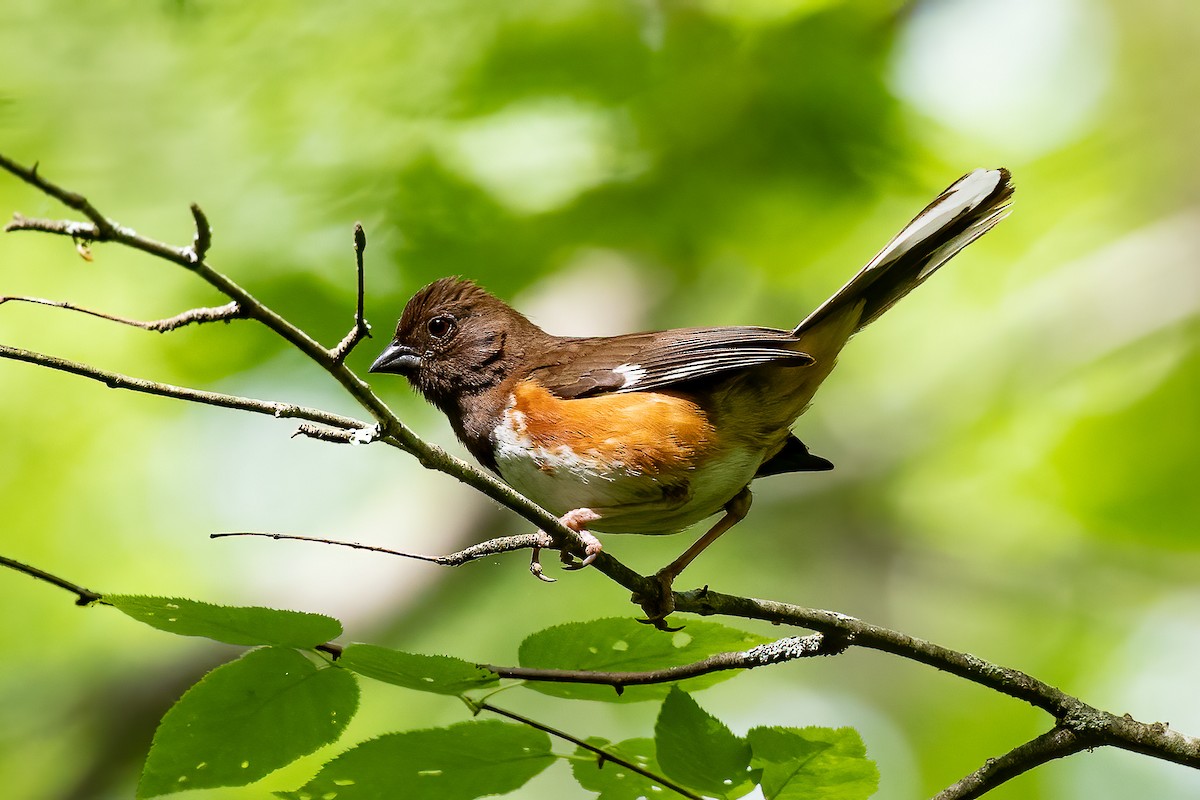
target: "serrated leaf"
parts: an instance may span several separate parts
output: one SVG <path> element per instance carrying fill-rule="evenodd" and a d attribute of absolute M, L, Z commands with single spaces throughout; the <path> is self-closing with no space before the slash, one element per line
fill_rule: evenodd
<path fill-rule="evenodd" d="M 575 752 L 576 760 L 572 761 L 572 771 L 575 778 L 584 789 L 599 793 L 596 800 L 639 800 L 663 793 L 661 784 L 612 761 L 603 762 L 591 751 L 578 747 Z M 655 774 L 662 774 L 655 757 L 654 740 L 644 738 L 627 740 L 615 745 L 602 738 L 592 737 L 585 740 L 590 744 L 607 752 L 613 753 Z"/>
<path fill-rule="evenodd" d="M 121 595 L 104 596 L 103 601 L 130 617 L 158 629 L 180 635 L 205 637 L 230 644 L 247 646 L 268 645 L 308 649 L 336 638 L 343 631 L 340 622 L 332 617 L 312 613 L 256 607 L 221 606 L 182 598 Z"/>
<path fill-rule="evenodd" d="M 459 695 L 471 690 L 498 685 L 496 674 L 464 660 L 447 656 L 413 654 L 369 644 L 352 644 L 345 648 L 338 661 L 338 665 L 365 676 L 404 687 L 433 693 Z"/>
<path fill-rule="evenodd" d="M 799 728 L 762 727 L 749 730 L 747 737 L 752 753 L 752 764 L 762 770 L 761 784 L 766 800 L 808 800 L 815 797 L 824 800 L 865 800 L 878 789 L 879 774 L 874 762 L 867 758 L 865 747 L 857 731 L 847 727 L 835 729 L 816 727 Z"/>
<path fill-rule="evenodd" d="M 663 703 L 655 727 L 655 742 L 658 761 L 666 776 L 685 785 L 719 797 L 739 797 L 750 789 L 754 781 L 750 769 L 751 750 L 747 742 L 733 734 L 724 724 L 703 710 L 686 692 L 673 688 Z"/>
<path fill-rule="evenodd" d="M 190 789 L 246 785 L 338 738 L 353 715 L 358 705 L 358 686 L 352 674 L 335 667 L 320 667 L 293 649 L 267 648 L 249 651 L 239 659 L 214 669 L 187 691 L 160 721 L 138 787 L 137 798 L 149 798 Z"/>
<path fill-rule="evenodd" d="M 463 722 L 444 728 L 388 734 L 360 744 L 327 763 L 309 783 L 294 792 L 276 792 L 277 796 L 286 800 L 357 800 L 465 800 L 514 791 L 554 762 L 549 736 L 535 729 L 493 720 Z"/>
<path fill-rule="evenodd" d="M 765 642 L 769 639 L 704 620 L 690 620 L 685 629 L 674 633 L 665 633 L 626 617 L 564 624 L 539 631 L 526 638 L 520 646 L 518 658 L 522 667 L 603 671 L 647 671 L 691 663 L 720 652 L 744 650 Z M 729 670 L 702 675 L 672 684 L 657 684 L 627 687 L 619 696 L 612 687 L 583 684 L 528 681 L 525 687 L 559 697 L 617 702 L 636 702 L 665 698 L 673 684 L 694 692 L 734 676 L 739 671 Z"/>

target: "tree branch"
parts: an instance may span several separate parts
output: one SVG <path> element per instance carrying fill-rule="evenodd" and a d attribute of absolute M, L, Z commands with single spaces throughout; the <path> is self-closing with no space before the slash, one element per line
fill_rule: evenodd
<path fill-rule="evenodd" d="M 257 320 L 306 355 L 334 378 L 378 422 L 385 441 L 415 456 L 423 466 L 448 474 L 513 510 L 551 536 L 557 546 L 583 554 L 583 544 L 577 533 L 562 525 L 556 517 L 498 480 L 419 438 L 371 391 L 370 387 L 310 336 L 261 302 L 239 285 L 207 264 L 202 257 L 211 238 L 206 220 L 198 208 L 191 209 L 197 224 L 195 245 L 179 248 L 145 237 L 108 219 L 81 195 L 66 190 L 42 178 L 35 167 L 28 170 L 0 153 L 0 167 L 87 216 L 91 223 L 60 220 L 31 219 L 15 214 L 5 231 L 35 231 L 70 237 L 75 240 L 116 242 L 186 268 L 238 304 L 245 318 Z M 641 577 L 620 566 L 609 563 L 608 568 L 630 580 Z M 643 591 L 652 591 L 655 585 L 647 579 Z"/>
<path fill-rule="evenodd" d="M 260 400 L 238 396 L 199 390 L 136 378 L 97 368 L 85 364 L 0 344 L 0 358 L 26 362 L 59 371 L 70 373 L 103 383 L 110 388 L 122 389 L 219 407 L 247 411 L 279 418 L 301 419 L 351 431 L 369 431 L 375 428 L 369 423 L 317 409 L 281 402 Z"/>
<path fill-rule="evenodd" d="M 73 311 L 145 330 L 162 333 L 169 332 L 190 324 L 197 324 L 220 321 L 226 322 L 245 317 L 240 308 L 235 301 L 219 307 L 205 307 L 190 309 L 172 317 L 153 321 L 141 321 L 93 310 L 64 301 L 57 301 L 41 298 L 21 296 L 0 296 L 0 305 L 9 302 L 21 302 L 41 305 Z"/>
<path fill-rule="evenodd" d="M 978 797 L 997 786 L 1045 762 L 1096 747 L 1109 746 L 1200 769 L 1200 740 L 1171 730 L 1164 723 L 1141 723 L 1128 715 L 1118 716 L 1095 708 L 1025 674 L 985 662 L 980 659 L 832 612 L 773 603 L 774 615 L 753 617 L 805 627 L 831 629 L 811 636 L 785 638 L 744 651 L 721 653 L 688 665 L 643 672 L 597 672 L 480 665 L 504 678 L 608 685 L 620 692 L 624 686 L 669 682 L 727 669 L 746 669 L 815 656 L 840 654 L 853 645 L 879 649 L 941 669 L 1052 712 L 1058 721 L 1054 729 L 996 759 L 989 759 L 983 766 L 941 792 L 934 800 L 964 800 Z M 0 564 L 78 594 L 77 605 L 87 605 L 103 597 L 54 575 L 0 555 Z M 252 535 L 332 543 L 359 549 L 433 561 L 454 558 L 416 556 L 373 546 L 275 534 L 214 534 L 213 536 Z M 1019 693 L 1003 683 L 997 684 L 974 672 L 960 672 L 963 662 L 971 662 L 977 670 L 1025 682 L 1027 687 Z M 341 652 L 340 645 L 330 642 L 316 647 L 336 658 Z M 719 596 L 752 604 L 766 603 L 754 599 Z"/>
<path fill-rule="evenodd" d="M 224 532 L 210 534 L 211 539 L 234 537 L 259 537 L 281 540 L 303 541 L 344 547 L 396 556 L 448 566 L 457 566 L 485 557 L 537 547 L 540 540 L 537 534 L 525 534 L 498 538 L 486 541 L 447 555 L 433 556 L 403 552 L 388 548 L 353 542 L 347 542 L 308 536 L 261 532 Z"/>
<path fill-rule="evenodd" d="M 107 237 L 114 225 L 90 204 L 84 196 L 64 189 L 43 179 L 38 173 L 38 163 L 34 164 L 32 168 L 27 169 L 0 154 L 0 167 L 48 195 L 58 200 L 67 207 L 82 213 L 91 220 L 96 230 L 96 235 L 88 238 L 99 240 Z"/>
<path fill-rule="evenodd" d="M 936 795 L 933 800 L 974 800 L 1004 783 L 1042 764 L 1103 744 L 1099 741 L 1091 740 L 1067 728 L 1056 727 L 1049 731 L 997 758 L 990 759 L 978 769 Z"/>
<path fill-rule="evenodd" d="M 743 651 L 719 653 L 696 662 L 657 670 L 624 672 L 609 672 L 512 667 L 483 664 L 479 666 L 504 678 L 550 682 L 573 683 L 612 686 L 620 695 L 626 686 L 666 683 L 721 671 L 755 668 L 809 657 L 835 655 L 843 651 L 849 643 L 845 640 L 823 634 L 814 634 L 803 637 L 788 637 Z"/>

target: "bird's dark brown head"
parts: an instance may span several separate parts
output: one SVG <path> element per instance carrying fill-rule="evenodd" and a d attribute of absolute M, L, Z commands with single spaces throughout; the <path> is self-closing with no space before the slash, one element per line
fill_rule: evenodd
<path fill-rule="evenodd" d="M 445 412 L 460 412 L 464 397 L 480 394 L 501 385 L 530 349 L 549 338 L 543 331 L 509 306 L 474 283 L 460 278 L 443 278 L 423 288 L 410 299 L 399 320 L 394 339 L 370 367 L 370 372 L 402 374 L 426 397 Z"/>

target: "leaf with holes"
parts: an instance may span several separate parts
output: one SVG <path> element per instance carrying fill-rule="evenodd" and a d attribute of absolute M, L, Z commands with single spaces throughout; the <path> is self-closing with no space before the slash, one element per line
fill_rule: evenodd
<path fill-rule="evenodd" d="M 438 655 L 411 654 L 375 645 L 353 644 L 347 646 L 338 660 L 340 666 L 365 676 L 411 689 L 441 694 L 460 695 L 467 691 L 497 685 L 499 680 L 494 673 L 461 659 Z"/>
<path fill-rule="evenodd" d="M 577 748 L 572 763 L 572 773 L 583 789 L 599 793 L 596 800 L 640 800 L 663 792 L 663 785 L 610 760 L 601 761 L 597 754 L 583 748 Z M 652 739 L 630 739 L 614 745 L 602 738 L 592 737 L 585 740 L 591 745 L 618 756 L 654 774 L 661 774 L 655 755 L 655 745 Z"/>
<path fill-rule="evenodd" d="M 156 628 L 180 635 L 205 637 L 230 644 L 247 646 L 270 645 L 308 649 L 336 638 L 343 631 L 340 622 L 332 617 L 312 613 L 256 607 L 222 606 L 181 598 L 121 595 L 104 596 L 103 601 L 134 619 Z"/>
<path fill-rule="evenodd" d="M 664 701 L 655 726 L 656 756 L 666 776 L 685 785 L 722 798 L 736 798 L 748 792 L 756 781 L 750 769 L 751 749 L 747 742 L 733 734 L 727 726 L 706 712 L 686 693 L 675 687 Z"/>
<path fill-rule="evenodd" d="M 799 728 L 759 727 L 749 731 L 747 737 L 752 753 L 752 765 L 762 770 L 761 784 L 766 800 L 806 800 L 817 796 L 825 800 L 865 800 L 878 789 L 879 772 L 874 762 L 867 758 L 864 744 L 856 730 L 847 727 L 835 729 L 816 727 Z"/>
<path fill-rule="evenodd" d="M 138 786 L 137 798 L 150 798 L 190 789 L 246 785 L 338 738 L 358 707 L 358 688 L 355 678 L 347 671 L 333 667 L 321 667 L 292 649 L 267 648 L 250 651 L 237 660 L 214 669 L 188 690 L 166 714 L 158 727 Z"/>
<path fill-rule="evenodd" d="M 521 644 L 518 657 L 522 667 L 613 672 L 648 671 L 691 663 L 720 652 L 744 650 L 771 640 L 701 619 L 689 621 L 685 629 L 674 633 L 666 633 L 628 618 L 606 618 L 587 622 L 570 623 L 545 629 L 529 636 Z M 540 692 L 560 697 L 618 702 L 636 702 L 665 698 L 673 683 L 627 687 L 620 696 L 611 686 L 530 681 L 525 686 Z M 673 684 L 692 691 L 708 687 L 737 674 L 737 670 L 725 670 L 687 679 Z"/>
<path fill-rule="evenodd" d="M 326 797 L 342 800 L 378 800 L 382 798 L 403 798 L 407 800 L 465 800 L 515 791 L 555 761 L 548 735 L 535 729 L 493 720 L 461 722 L 444 728 L 387 734 L 360 744 L 328 762 L 310 782 L 294 792 L 276 792 L 277 796 L 286 800 L 313 800 Z"/>

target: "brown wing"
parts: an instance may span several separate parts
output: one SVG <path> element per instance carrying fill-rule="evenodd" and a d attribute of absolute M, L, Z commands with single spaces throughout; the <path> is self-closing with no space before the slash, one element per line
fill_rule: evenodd
<path fill-rule="evenodd" d="M 763 327 L 722 327 L 718 328 L 690 328 L 603 338 L 565 339 L 546 356 L 554 360 L 533 367 L 532 376 L 559 398 L 570 399 L 591 396 L 603 393 L 645 391 L 770 363 L 788 367 L 804 367 L 814 362 L 811 356 L 797 349 L 797 339 L 791 332 Z"/>

